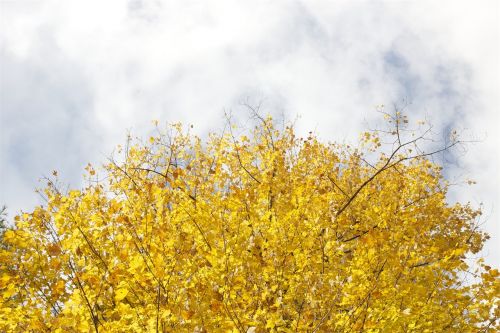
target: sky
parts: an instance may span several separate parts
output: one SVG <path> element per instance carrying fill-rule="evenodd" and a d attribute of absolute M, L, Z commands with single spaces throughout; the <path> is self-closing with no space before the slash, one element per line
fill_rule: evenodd
<path fill-rule="evenodd" d="M 21 210 L 28 211 L 41 202 L 34 189 L 41 186 L 39 179 L 57 169 L 62 181 L 72 187 L 81 187 L 85 164 L 103 163 L 118 144 L 124 143 L 127 131 L 138 136 L 147 136 L 152 130 L 152 121 L 191 123 L 199 134 L 220 130 L 224 124 L 224 110 L 229 110 L 239 119 L 249 116 L 241 102 L 262 103 L 262 112 L 297 120 L 298 131 L 312 130 L 325 140 L 351 142 L 381 118 L 376 106 L 410 103 L 405 111 L 412 120 L 428 118 L 438 135 L 454 128 L 475 142 L 444 163 L 444 174 L 450 179 L 475 179 L 477 185 L 452 187 L 448 200 L 482 205 L 484 228 L 492 236 L 483 253 L 492 264 L 500 267 L 500 201 L 499 197 L 500 139 L 499 97 L 500 93 L 500 9 L 498 1 L 357 1 L 258 1 L 164 1 L 156 0 L 56 1 L 0 0 L 0 204 L 7 204 L 10 219 Z"/>

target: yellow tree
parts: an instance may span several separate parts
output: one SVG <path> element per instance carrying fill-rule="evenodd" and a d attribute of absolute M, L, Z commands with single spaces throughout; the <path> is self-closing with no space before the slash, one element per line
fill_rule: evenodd
<path fill-rule="evenodd" d="M 121 162 L 110 160 L 98 174 L 91 165 L 87 167 L 88 187 L 62 193 L 53 179 L 43 189 L 47 203 L 15 218 L 15 226 L 3 234 L 0 262 L 0 332 L 414 332 L 497 332 L 499 323 L 499 273 L 476 257 L 487 237 L 478 227 L 480 211 L 467 204 L 449 204 L 446 200 L 448 184 L 441 174 L 441 168 L 429 159 L 434 154 L 460 143 L 455 138 L 441 149 L 425 152 L 418 147 L 427 132 L 407 136 L 408 120 L 399 113 L 386 114 L 391 130 L 363 133 L 359 148 L 322 142 L 312 134 L 306 138 L 296 137 L 292 124 L 279 129 L 270 118 L 257 117 L 257 125 L 245 135 L 236 134 L 233 127 L 223 133 L 211 134 L 206 143 L 177 124 L 145 142 L 130 140 L 120 151 L 124 157 Z"/>

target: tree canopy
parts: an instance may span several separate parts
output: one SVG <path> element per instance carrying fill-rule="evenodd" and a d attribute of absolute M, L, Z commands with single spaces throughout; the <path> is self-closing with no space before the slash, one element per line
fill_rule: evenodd
<path fill-rule="evenodd" d="M 479 229 L 480 211 L 468 204 L 446 202 L 448 184 L 441 174 L 442 168 L 429 158 L 441 149 L 427 152 L 418 148 L 426 133 L 402 135 L 408 120 L 398 112 L 387 116 L 391 130 L 362 133 L 360 147 L 323 142 L 312 133 L 306 138 L 297 137 L 292 124 L 279 126 L 269 118 L 257 117 L 257 125 L 243 134 L 232 125 L 222 133 L 212 133 L 205 142 L 177 123 L 146 141 L 130 140 L 119 150 L 121 161 L 111 159 L 99 170 L 87 166 L 87 187 L 62 192 L 55 171 L 42 192 L 47 203 L 15 218 L 15 225 L 3 234 L 0 262 L 0 332 L 403 332 L 496 332 L 499 324 L 499 273 L 477 256 L 488 236 Z M 442 149 L 450 149 L 457 141 L 452 141 Z"/>

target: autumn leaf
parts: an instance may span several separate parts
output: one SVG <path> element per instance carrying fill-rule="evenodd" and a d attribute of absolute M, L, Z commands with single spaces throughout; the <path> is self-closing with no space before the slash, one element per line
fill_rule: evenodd
<path fill-rule="evenodd" d="M 128 290 L 125 288 L 121 288 L 117 290 L 116 289 L 115 296 L 115 301 L 119 302 L 120 301 L 124 299 L 127 295 L 128 294 Z"/>

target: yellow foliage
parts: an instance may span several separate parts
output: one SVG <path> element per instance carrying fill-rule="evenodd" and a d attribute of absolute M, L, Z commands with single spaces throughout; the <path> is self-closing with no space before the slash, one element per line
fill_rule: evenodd
<path fill-rule="evenodd" d="M 198 137 L 183 133 L 178 123 L 168 133 L 151 138 L 146 142 L 127 145 L 123 163 L 112 162 L 104 166 L 105 177 L 96 178 L 97 171 L 88 165 L 89 187 L 62 193 L 51 181 L 45 191 L 48 204 L 16 218 L 16 226 L 3 234 L 0 256 L 0 332 L 11 332 L 407 332 L 494 332 L 498 329 L 499 273 L 481 261 L 475 265 L 468 257 L 479 252 L 487 236 L 476 228 L 479 212 L 468 205 L 446 203 L 447 185 L 440 175 L 441 168 L 422 156 L 414 157 L 403 148 L 391 155 L 383 154 L 379 134 L 363 134 L 362 139 L 367 154 L 379 154 L 371 164 L 366 163 L 361 150 L 338 144 L 324 144 L 311 134 L 307 139 L 297 138 L 291 126 L 279 131 L 268 117 L 249 134 L 236 138 L 232 133 L 212 134 L 204 145 Z"/>

